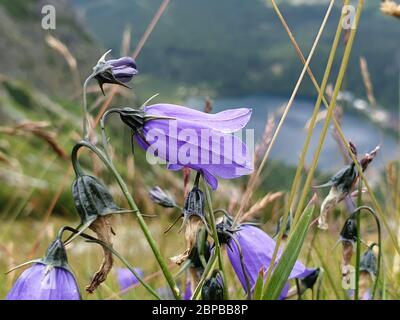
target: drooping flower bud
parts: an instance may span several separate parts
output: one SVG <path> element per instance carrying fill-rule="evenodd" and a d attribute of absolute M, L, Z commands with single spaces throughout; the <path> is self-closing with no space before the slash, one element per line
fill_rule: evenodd
<path fill-rule="evenodd" d="M 137 67 L 135 60 L 130 57 L 122 57 L 118 59 L 110 60 L 105 60 L 106 55 L 112 50 L 108 50 L 99 60 L 97 64 L 93 69 L 94 78 L 98 81 L 100 87 L 104 95 L 103 85 L 106 83 L 115 84 L 123 86 L 129 88 L 125 83 L 129 82 L 138 72 Z"/>
<path fill-rule="evenodd" d="M 334 209 L 338 203 L 344 199 L 346 199 L 346 204 L 350 210 L 354 207 L 350 196 L 356 183 L 359 173 L 353 161 L 352 163 L 342 169 L 337 173 L 326 183 L 322 185 L 316 186 L 316 188 L 323 187 L 331 187 L 331 190 L 321 205 L 320 215 L 318 219 L 318 227 L 321 229 L 328 229 L 327 218 L 328 213 Z M 378 146 L 369 153 L 366 153 L 364 157 L 359 162 L 363 172 L 366 170 L 369 164 L 375 157 L 380 147 Z M 357 157 L 357 147 L 351 143 L 349 145 L 352 152 Z"/>
<path fill-rule="evenodd" d="M 318 219 L 318 227 L 324 230 L 328 229 L 327 217 L 328 213 L 334 209 L 339 201 L 341 201 L 352 189 L 356 181 L 357 177 L 357 171 L 354 162 L 341 170 L 337 173 L 330 179 L 328 183 L 319 186 L 317 187 L 322 187 L 331 186 L 331 190 L 321 205 L 320 215 Z"/>
<path fill-rule="evenodd" d="M 351 242 L 353 245 L 356 240 L 357 242 L 357 224 L 354 216 L 350 216 L 346 221 L 340 233 L 340 240 L 343 242 Z"/>
<path fill-rule="evenodd" d="M 183 209 L 183 219 L 182 228 L 185 228 L 186 250 L 182 254 L 172 257 L 171 260 L 178 264 L 180 264 L 186 260 L 189 256 L 195 246 L 197 242 L 197 238 L 200 230 L 204 225 L 207 229 L 207 223 L 205 219 L 204 206 L 204 195 L 202 191 L 195 185 L 192 190 L 188 193 Z"/>
<path fill-rule="evenodd" d="M 202 288 L 201 294 L 202 298 L 202 300 L 223 300 L 224 298 L 224 286 L 223 279 L 221 275 L 219 270 L 214 270 L 210 278 L 206 279 Z"/>
<path fill-rule="evenodd" d="M 109 191 L 100 180 L 95 177 L 88 175 L 79 175 L 73 183 L 72 188 L 72 194 L 76 208 L 81 219 L 81 229 L 87 227 L 100 216 L 105 216 L 114 213 L 124 211 L 116 205 Z"/>
<path fill-rule="evenodd" d="M 374 279 L 376 275 L 377 271 L 377 260 L 373 250 L 374 245 L 373 245 L 368 248 L 368 249 L 364 254 L 361 259 L 360 264 L 360 272 L 364 271 L 369 273 L 372 279 Z"/>
<path fill-rule="evenodd" d="M 168 208 L 172 208 L 177 207 L 176 201 L 175 200 L 172 195 L 162 189 L 158 186 L 157 186 L 149 190 L 150 199 L 151 198 L 153 202 L 163 207 Z"/>
<path fill-rule="evenodd" d="M 6 297 L 7 300 L 81 300 L 80 291 L 76 279 L 68 264 L 67 256 L 64 245 L 61 239 L 61 234 L 50 245 L 47 250 L 46 254 L 42 259 L 34 260 L 34 264 L 22 273 Z"/>

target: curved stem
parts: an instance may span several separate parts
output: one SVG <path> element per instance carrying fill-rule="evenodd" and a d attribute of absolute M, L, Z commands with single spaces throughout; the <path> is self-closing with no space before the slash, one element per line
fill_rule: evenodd
<path fill-rule="evenodd" d="M 94 75 L 95 74 L 91 74 L 85 81 L 83 87 L 83 138 L 84 140 L 88 140 L 89 138 L 88 126 L 89 122 L 88 116 L 87 105 L 87 86 L 91 79 L 93 79 Z"/>
<path fill-rule="evenodd" d="M 378 254 L 378 259 L 377 266 L 376 277 L 372 294 L 371 298 L 373 301 L 376 292 L 379 281 L 379 277 L 380 273 L 382 256 L 381 241 L 381 227 L 379 219 L 375 212 L 371 207 L 367 206 L 360 206 L 351 214 L 354 215 L 359 215 L 362 211 L 363 210 L 367 210 L 374 218 L 377 226 L 378 234 L 378 249 L 379 247 Z"/>
<path fill-rule="evenodd" d="M 87 241 L 92 243 L 96 243 L 106 248 L 112 252 L 131 272 L 137 279 L 156 299 L 161 300 L 160 296 L 157 293 L 153 288 L 148 285 L 134 269 L 125 258 L 118 253 L 113 247 L 102 241 L 98 239 L 84 233 L 82 233 L 78 235 L 84 238 L 88 240 Z M 59 236 L 60 234 L 61 236 L 64 231 L 69 231 L 73 233 L 77 234 L 79 231 L 73 228 L 66 226 L 60 230 Z"/>
<path fill-rule="evenodd" d="M 111 161 L 108 159 L 106 154 L 101 150 L 89 142 L 87 141 L 81 141 L 74 146 L 72 153 L 72 157 L 73 161 L 74 169 L 78 170 L 77 173 L 82 171 L 79 164 L 77 160 L 77 152 L 81 147 L 85 147 L 95 153 L 111 172 L 116 180 L 122 191 L 127 201 L 133 212 L 136 216 L 140 226 L 142 230 L 165 277 L 176 299 L 180 300 L 181 298 L 178 288 L 173 277 L 168 268 L 168 266 L 164 260 L 150 231 L 142 215 L 129 191 L 127 186 L 121 176 L 116 169 Z"/>
<path fill-rule="evenodd" d="M 249 300 L 251 300 L 251 287 L 247 271 L 244 264 L 243 253 L 242 249 L 238 240 L 233 236 L 232 239 L 236 245 L 238 249 L 239 257 L 242 269 L 246 284 L 247 298 Z"/>
<path fill-rule="evenodd" d="M 118 113 L 119 109 L 114 108 L 106 111 L 102 116 L 100 120 L 100 124 L 102 137 L 102 144 L 107 158 L 111 163 L 111 160 L 108 149 L 109 149 L 107 136 L 106 135 L 105 127 L 105 123 L 108 117 L 109 116 L 113 113 Z"/>
<path fill-rule="evenodd" d="M 361 221 L 360 216 L 361 215 L 357 214 L 356 221 L 357 229 L 356 250 L 356 260 L 355 285 L 354 300 L 359 300 L 359 292 L 360 266 L 361 244 Z M 360 207 L 362 204 L 362 180 L 360 179 L 358 186 L 357 207 Z"/>

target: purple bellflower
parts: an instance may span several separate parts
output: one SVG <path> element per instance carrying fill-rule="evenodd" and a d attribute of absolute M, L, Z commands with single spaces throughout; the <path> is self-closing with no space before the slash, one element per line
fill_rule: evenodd
<path fill-rule="evenodd" d="M 227 247 L 227 253 L 232 266 L 244 290 L 249 297 L 252 293 L 261 269 L 268 270 L 271 262 L 276 243 L 273 239 L 260 229 L 250 224 L 243 224 L 234 228 L 231 228 L 232 221 L 230 217 L 226 217 L 224 221 L 217 226 L 219 237 L 221 243 L 226 243 Z M 288 279 L 289 280 L 296 278 L 302 279 L 306 277 L 314 271 L 314 269 L 308 269 L 301 263 L 297 261 L 292 270 Z M 281 293 L 281 300 L 287 295 L 289 288 L 288 282 Z M 282 252 L 279 249 L 275 265 L 276 267 Z"/>
<path fill-rule="evenodd" d="M 45 257 L 39 260 L 35 260 L 33 265 L 22 273 L 6 297 L 7 300 L 81 300 L 80 291 L 75 278 L 68 265 L 67 258 L 64 246 L 60 238 L 57 238 L 49 247 Z"/>
<path fill-rule="evenodd" d="M 133 286 L 139 283 L 139 281 L 133 273 L 127 268 L 117 268 L 116 271 L 117 278 L 119 286 L 122 292 Z M 143 271 L 139 268 L 135 268 L 136 273 L 141 277 L 143 277 Z"/>
<path fill-rule="evenodd" d="M 106 83 L 121 85 L 130 88 L 126 85 L 138 72 L 136 63 L 134 59 L 130 57 L 122 57 L 118 59 L 105 60 L 106 55 L 112 50 L 108 50 L 99 60 L 97 64 L 93 69 L 93 77 L 97 80 L 100 87 L 104 95 L 103 85 Z"/>
<path fill-rule="evenodd" d="M 156 104 L 145 107 L 142 111 L 130 108 L 109 110 L 120 114 L 121 120 L 133 129 L 134 136 L 140 146 L 153 156 L 167 164 L 169 170 L 180 170 L 185 167 L 201 172 L 209 185 L 215 190 L 219 184 L 217 178 L 231 179 L 250 174 L 253 169 L 252 155 L 248 151 L 246 146 L 239 138 L 231 134 L 244 128 L 251 116 L 251 109 L 244 108 L 227 110 L 214 114 L 210 114 L 177 105 L 167 104 Z"/>

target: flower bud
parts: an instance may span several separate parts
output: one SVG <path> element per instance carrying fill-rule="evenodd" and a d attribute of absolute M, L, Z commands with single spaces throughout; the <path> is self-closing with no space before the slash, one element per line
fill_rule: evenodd
<path fill-rule="evenodd" d="M 97 64 L 93 69 L 94 78 L 98 81 L 100 87 L 104 95 L 103 85 L 106 83 L 121 85 L 129 88 L 125 83 L 129 82 L 132 78 L 132 77 L 138 73 L 136 64 L 135 60 L 130 57 L 123 57 L 118 59 L 105 61 L 105 56 L 112 50 L 108 50 L 99 60 Z"/>
<path fill-rule="evenodd" d="M 182 228 L 184 228 L 185 232 L 186 249 L 183 253 L 178 255 L 171 258 L 171 260 L 179 265 L 188 258 L 196 244 L 197 243 L 198 235 L 202 227 L 204 226 L 208 229 L 207 223 L 205 219 L 204 206 L 204 194 L 199 188 L 195 186 L 188 194 L 184 204 L 183 213 L 183 221 Z"/>
<path fill-rule="evenodd" d="M 122 211 L 115 203 L 108 189 L 95 177 L 87 175 L 82 175 L 77 177 L 72 186 L 72 193 L 76 208 L 81 219 L 81 226 L 88 226 L 99 216 L 104 216 Z"/>
<path fill-rule="evenodd" d="M 354 216 L 352 216 L 347 219 L 340 233 L 340 240 L 350 242 L 354 244 L 354 243 L 357 239 L 357 224 L 355 219 Z"/>
<path fill-rule="evenodd" d="M 363 271 L 368 272 L 373 280 L 376 275 L 377 271 L 377 260 L 373 251 L 373 245 L 369 247 L 369 248 L 364 254 L 361 259 L 360 264 L 360 271 Z"/>
<path fill-rule="evenodd" d="M 172 208 L 177 207 L 176 201 L 175 200 L 172 195 L 160 188 L 160 187 L 157 186 L 149 190 L 150 199 L 151 198 L 153 202 L 163 207 L 168 208 Z"/>
<path fill-rule="evenodd" d="M 203 300 L 223 300 L 224 296 L 224 286 L 223 279 L 221 275 L 219 270 L 214 270 L 213 275 L 212 273 L 211 277 L 206 280 L 205 281 L 201 291 L 202 299 Z"/>

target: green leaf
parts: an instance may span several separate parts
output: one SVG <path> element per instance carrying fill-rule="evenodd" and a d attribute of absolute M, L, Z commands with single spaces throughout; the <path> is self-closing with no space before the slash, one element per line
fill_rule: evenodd
<path fill-rule="evenodd" d="M 270 280 L 265 289 L 263 295 L 263 299 L 268 300 L 275 300 L 279 298 L 279 296 L 283 289 L 300 253 L 304 241 L 312 218 L 315 206 L 309 204 L 305 209 L 291 236 L 270 279 Z"/>
<path fill-rule="evenodd" d="M 261 300 L 263 288 L 265 271 L 264 267 L 262 267 L 259 272 L 259 274 L 255 284 L 254 291 L 253 300 Z"/>

